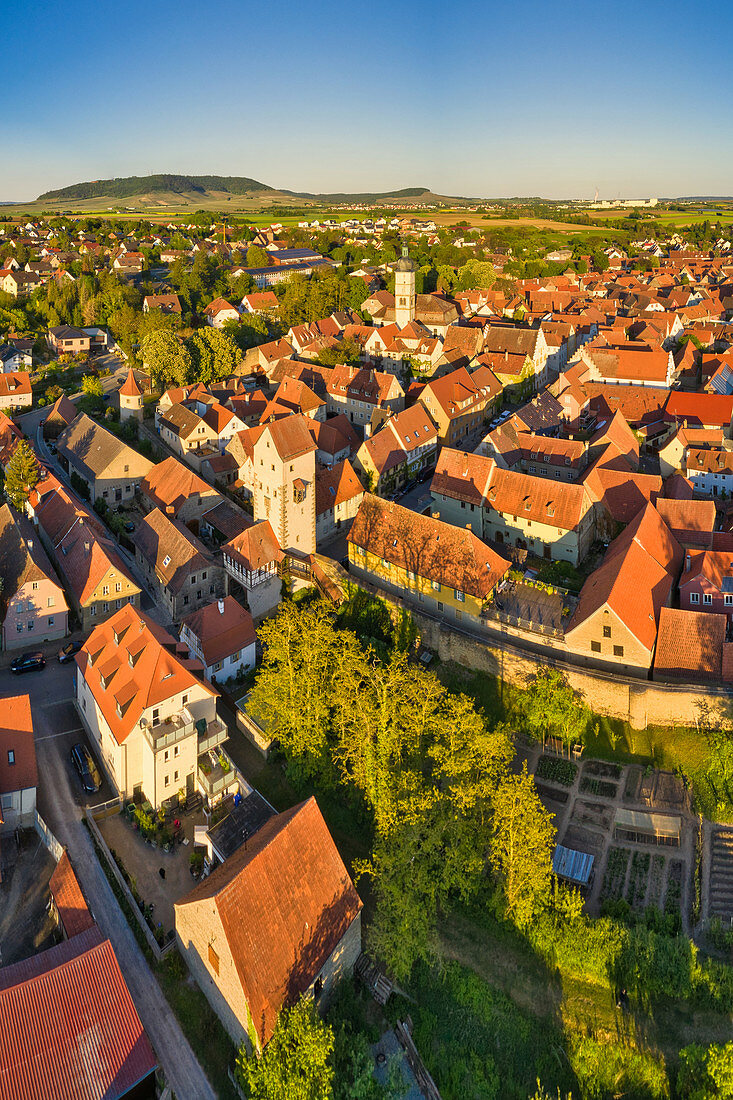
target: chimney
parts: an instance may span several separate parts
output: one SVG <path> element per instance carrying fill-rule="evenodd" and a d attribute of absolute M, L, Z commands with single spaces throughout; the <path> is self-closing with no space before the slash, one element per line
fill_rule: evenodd
<path fill-rule="evenodd" d="M 220 598 L 217 602 L 218 610 L 220 615 L 224 615 L 224 600 Z"/>
<path fill-rule="evenodd" d="M 90 551 L 90 542 L 86 541 L 85 540 L 84 547 L 85 553 L 89 553 Z"/>

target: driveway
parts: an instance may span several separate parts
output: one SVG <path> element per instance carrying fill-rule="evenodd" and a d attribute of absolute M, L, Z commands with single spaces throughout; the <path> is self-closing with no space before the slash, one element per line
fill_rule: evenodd
<path fill-rule="evenodd" d="M 72 718 L 75 667 L 49 664 L 44 671 L 18 677 L 0 670 L 0 709 L 4 697 L 27 692 L 30 696 L 39 772 L 38 808 L 40 813 L 61 843 L 67 847 L 85 896 L 103 935 L 110 939 L 137 1010 L 168 1081 L 178 1100 L 215 1100 L 215 1095 L 156 980 L 120 908 L 98 861 L 87 829 L 82 825 L 83 795 L 69 764 L 67 747 L 71 738 L 79 739 L 78 720 Z M 77 722 L 75 728 L 67 728 L 71 721 Z"/>

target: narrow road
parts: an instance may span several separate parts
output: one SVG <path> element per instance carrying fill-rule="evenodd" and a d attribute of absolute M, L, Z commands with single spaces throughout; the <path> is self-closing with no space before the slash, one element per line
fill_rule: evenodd
<path fill-rule="evenodd" d="M 50 716 L 54 708 L 32 705 L 41 791 L 40 812 L 61 843 L 67 847 L 83 891 L 103 935 L 110 939 L 140 1018 L 154 1048 L 167 1080 L 178 1100 L 216 1100 L 216 1096 L 181 1029 L 176 1017 L 161 990 L 121 910 L 97 859 L 89 833 L 81 822 L 81 811 L 70 788 L 68 768 L 62 754 L 61 741 L 55 734 Z"/>

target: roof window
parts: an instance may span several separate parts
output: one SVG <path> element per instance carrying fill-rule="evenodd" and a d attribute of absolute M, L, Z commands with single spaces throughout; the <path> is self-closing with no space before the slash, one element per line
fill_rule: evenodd
<path fill-rule="evenodd" d="M 163 567 L 165 568 L 170 564 L 171 560 L 170 556 L 168 555 L 167 554 L 163 560 Z"/>

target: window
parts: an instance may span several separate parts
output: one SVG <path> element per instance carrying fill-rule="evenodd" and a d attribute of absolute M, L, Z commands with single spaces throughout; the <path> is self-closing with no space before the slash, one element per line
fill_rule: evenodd
<path fill-rule="evenodd" d="M 614 645 L 613 652 L 615 657 L 624 657 L 624 649 L 623 645 Z"/>
<path fill-rule="evenodd" d="M 703 605 L 712 605 L 712 594 L 706 592 L 703 596 Z"/>
<path fill-rule="evenodd" d="M 611 627 L 604 624 L 603 629 L 603 637 L 606 638 L 611 638 Z"/>
<path fill-rule="evenodd" d="M 187 693 L 182 695 L 182 706 L 186 706 L 188 702 L 189 697 Z"/>
<path fill-rule="evenodd" d="M 34 620 L 29 620 L 27 624 L 27 630 L 31 632 L 34 628 Z"/>
<path fill-rule="evenodd" d="M 16 629 L 18 633 L 22 633 L 23 631 L 23 625 L 21 622 L 17 622 L 16 627 Z"/>
<path fill-rule="evenodd" d="M 122 587 L 121 582 L 116 582 L 115 586 L 115 590 L 116 592 L 120 592 Z"/>
<path fill-rule="evenodd" d="M 47 607 L 51 607 L 55 606 L 55 597 L 53 596 L 49 596 L 47 600 Z"/>
<path fill-rule="evenodd" d="M 15 761 L 15 757 L 14 750 L 8 750 L 8 765 L 14 765 Z"/>
<path fill-rule="evenodd" d="M 440 582 L 434 581 L 435 580 L 431 581 L 431 585 L 432 589 L 436 591 L 440 591 L 441 587 Z"/>
<path fill-rule="evenodd" d="M 208 572 L 204 571 L 201 576 L 201 580 L 204 581 L 207 579 L 207 573 Z"/>
<path fill-rule="evenodd" d="M 171 559 L 169 555 L 166 555 L 163 560 L 163 568 L 166 568 L 170 563 Z"/>
<path fill-rule="evenodd" d="M 49 627 L 53 626 L 55 622 L 55 620 L 54 616 L 49 616 L 47 620 L 47 623 Z"/>
<path fill-rule="evenodd" d="M 191 575 L 190 580 L 191 585 L 195 584 L 197 580 L 197 577 L 195 573 Z"/>
<path fill-rule="evenodd" d="M 174 773 L 174 782 L 178 781 L 179 777 L 179 772 L 177 769 Z"/>
<path fill-rule="evenodd" d="M 598 641 L 591 641 L 591 651 L 595 653 L 601 653 L 601 643 Z"/>
<path fill-rule="evenodd" d="M 442 602 L 438 602 L 437 606 L 438 608 L 438 610 L 442 611 L 444 610 L 444 606 Z"/>
<path fill-rule="evenodd" d="M 32 584 L 32 590 L 34 591 L 38 590 L 39 585 L 37 581 L 33 581 Z"/>
<path fill-rule="evenodd" d="M 693 592 L 690 595 L 690 600 L 691 604 L 699 604 L 700 598 L 699 593 Z"/>
<path fill-rule="evenodd" d="M 159 714 L 159 708 L 154 708 L 152 714 L 152 725 L 155 726 L 158 724 L 160 719 Z"/>
<path fill-rule="evenodd" d="M 230 655 L 230 663 L 234 664 L 239 660 L 241 655 L 241 651 L 238 651 Z"/>
<path fill-rule="evenodd" d="M 168 788 L 170 781 L 170 777 L 169 775 L 165 775 L 164 780 L 164 786 Z"/>
<path fill-rule="evenodd" d="M 461 603 L 465 602 L 465 596 L 463 591 L 455 589 L 454 594 L 456 601 L 461 602 Z"/>
<path fill-rule="evenodd" d="M 164 762 L 168 762 L 169 758 L 169 750 L 165 750 L 164 755 Z"/>
<path fill-rule="evenodd" d="M 219 974 L 219 957 L 217 953 L 214 949 L 211 943 L 208 946 L 208 954 L 209 962 L 214 972 L 218 976 Z"/>
<path fill-rule="evenodd" d="M 729 594 L 724 594 L 724 602 L 725 606 L 729 606 L 733 605 L 733 595 Z"/>
<path fill-rule="evenodd" d="M 177 757 L 179 754 L 179 750 L 180 746 L 176 745 L 175 747 L 174 745 L 174 757 Z"/>
<path fill-rule="evenodd" d="M 220 661 L 215 663 L 213 667 L 213 671 L 216 672 L 220 671 L 222 667 L 222 662 Z"/>

